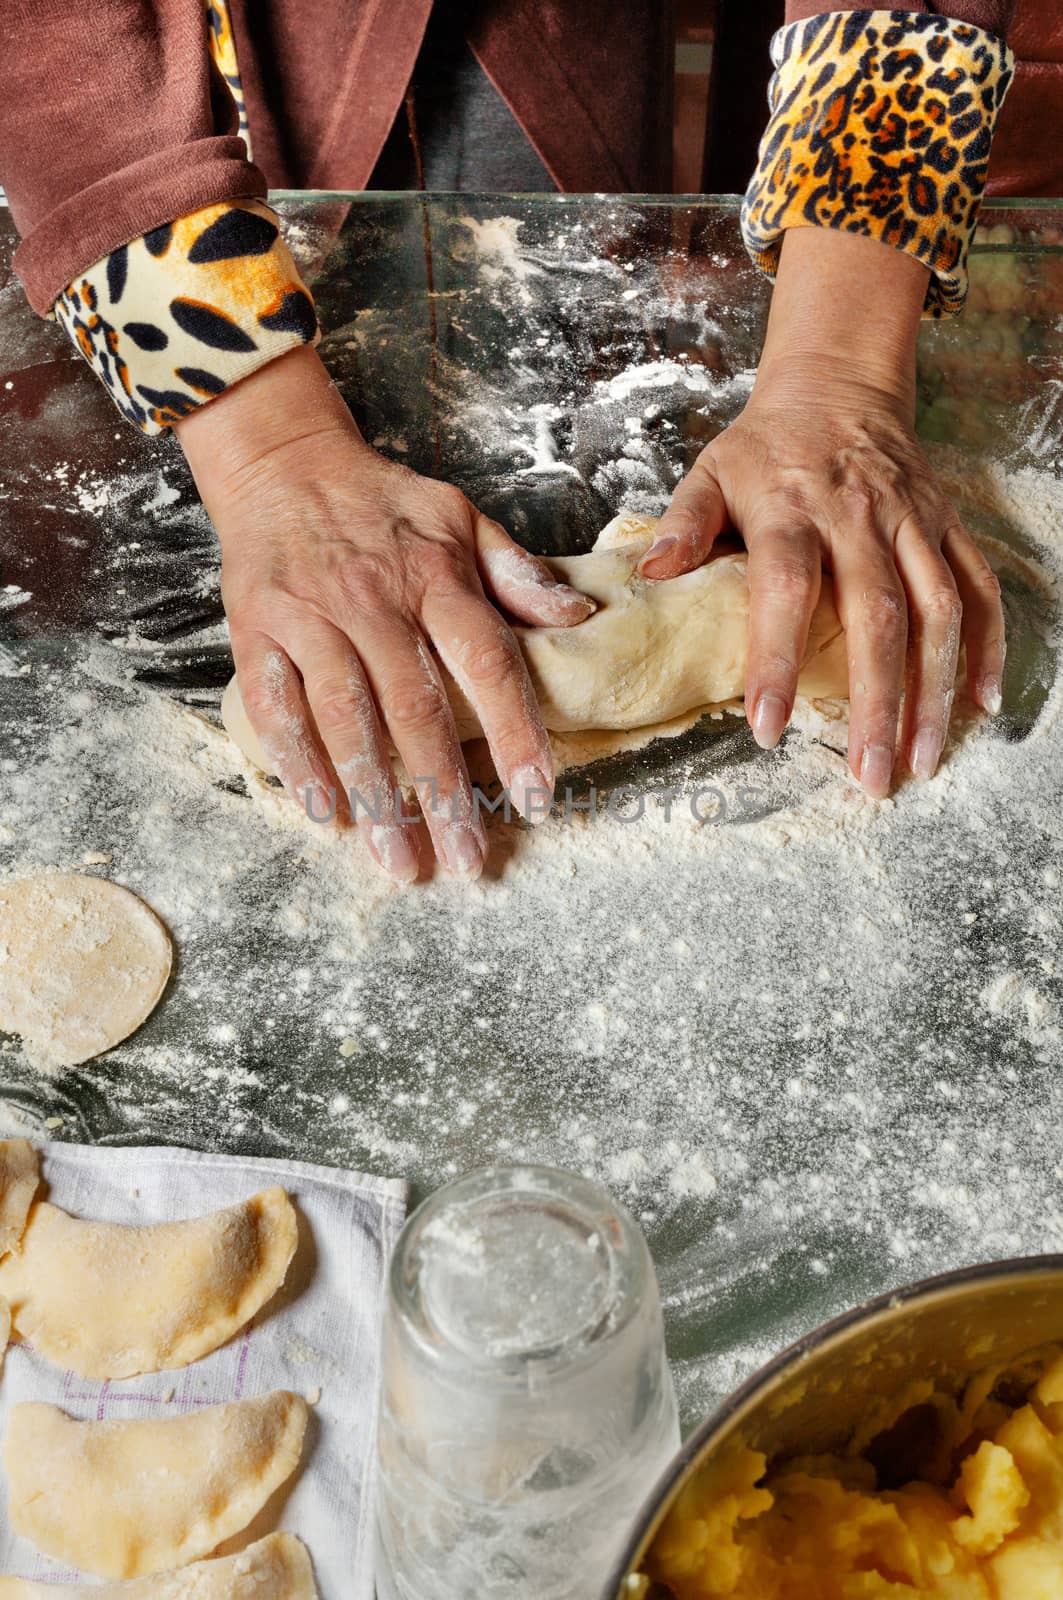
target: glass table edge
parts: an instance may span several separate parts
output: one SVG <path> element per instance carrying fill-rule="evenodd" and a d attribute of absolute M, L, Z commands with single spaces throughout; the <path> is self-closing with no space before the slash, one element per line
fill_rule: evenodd
<path fill-rule="evenodd" d="M 334 189 L 279 189 L 269 190 L 269 199 L 282 201 L 315 200 L 361 202 L 407 200 L 460 201 L 465 204 L 471 200 L 505 202 L 515 201 L 559 205 L 593 202 L 668 206 L 705 205 L 738 212 L 744 197 L 733 193 L 685 193 L 599 192 L 507 191 L 393 190 L 373 189 L 357 191 Z M 1038 210 L 1063 212 L 1063 197 L 1010 197 L 986 198 L 983 210 Z"/>
<path fill-rule="evenodd" d="M 688 210 L 692 208 L 738 218 L 743 197 L 733 194 L 582 193 L 462 191 L 275 189 L 268 194 L 271 204 L 363 204 L 425 201 L 444 206 L 459 203 L 463 206 L 490 204 L 548 205 L 561 209 L 588 205 L 644 206 L 659 209 Z M 1017 216 L 1034 214 L 1038 219 L 1056 217 L 1063 230 L 1063 196 L 1056 198 L 1033 198 L 1005 197 L 988 199 L 981 210 L 980 225 L 984 227 L 1001 214 Z M 974 237 L 971 254 L 1063 254 L 1063 239 L 1049 242 L 1031 236 L 1006 241 Z"/>

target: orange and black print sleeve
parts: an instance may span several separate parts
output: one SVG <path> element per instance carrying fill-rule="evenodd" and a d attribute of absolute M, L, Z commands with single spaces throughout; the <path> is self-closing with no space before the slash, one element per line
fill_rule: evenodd
<path fill-rule="evenodd" d="M 911 254 L 932 272 L 925 313 L 934 317 L 961 309 L 967 290 L 967 257 L 985 185 L 994 128 L 1015 68 L 1011 53 L 1003 39 L 967 22 L 936 14 L 891 10 L 826 11 L 788 24 L 773 39 L 774 76 L 770 93 L 770 118 L 741 214 L 745 243 L 756 265 L 773 277 L 786 230 L 811 225 L 862 234 Z"/>
<path fill-rule="evenodd" d="M 287 350 L 319 339 L 315 307 L 280 233 L 277 216 L 262 201 L 246 200 L 209 206 L 154 229 L 120 247 L 80 275 L 57 298 L 54 315 L 106 387 L 124 418 L 146 433 L 158 433 Z"/>

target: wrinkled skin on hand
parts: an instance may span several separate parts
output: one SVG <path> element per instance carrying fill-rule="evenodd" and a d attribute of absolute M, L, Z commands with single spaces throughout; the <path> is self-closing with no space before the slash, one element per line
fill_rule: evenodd
<path fill-rule="evenodd" d="M 281 358 L 179 425 L 181 439 L 223 547 L 222 588 L 242 698 L 250 719 L 286 788 L 318 817 L 329 815 L 333 791 L 358 795 L 352 812 L 376 860 L 397 882 L 410 882 L 420 871 L 416 831 L 403 821 L 389 756 L 390 738 L 414 780 L 436 856 L 451 872 L 472 878 L 482 870 L 487 842 L 436 659 L 444 663 L 477 710 L 496 768 L 516 807 L 534 821 L 543 816 L 553 784 L 552 755 L 521 652 L 503 612 L 525 623 L 564 626 L 586 619 L 595 604 L 563 584 L 454 488 L 387 461 L 366 444 L 312 350 Z"/>
<path fill-rule="evenodd" d="M 998 581 L 939 484 L 914 434 L 914 351 L 927 274 L 916 262 L 872 241 L 810 228 L 787 235 L 762 363 L 748 405 L 732 425 L 705 449 L 678 488 L 640 568 L 652 579 L 668 579 L 701 563 L 722 531 L 737 528 L 748 546 L 751 608 L 746 704 L 754 735 L 764 748 L 778 742 L 792 711 L 798 671 L 824 568 L 833 574 L 836 600 L 847 634 L 851 705 L 849 758 L 852 771 L 874 797 L 889 794 L 898 752 L 916 776 L 930 778 L 937 766 L 949 722 L 959 648 L 965 643 L 969 693 L 991 715 L 1000 710 L 1005 633 Z"/>

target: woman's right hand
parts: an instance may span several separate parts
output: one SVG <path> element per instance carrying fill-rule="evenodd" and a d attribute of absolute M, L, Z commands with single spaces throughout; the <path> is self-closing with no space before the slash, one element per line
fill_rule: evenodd
<path fill-rule="evenodd" d="M 286 789 L 319 816 L 331 810 L 329 790 L 357 791 L 356 819 L 374 857 L 395 881 L 412 882 L 419 870 L 416 830 L 403 821 L 386 742 L 391 739 L 416 785 L 436 856 L 453 873 L 475 878 L 483 867 L 487 843 L 436 658 L 453 674 L 479 716 L 499 776 L 518 810 L 532 821 L 544 815 L 554 776 L 550 744 L 518 643 L 498 608 L 529 624 L 563 626 L 583 621 L 595 603 L 555 580 L 546 565 L 525 551 L 454 488 L 384 459 L 365 442 L 315 352 L 307 347 L 278 359 L 177 424 L 177 432 L 222 545 L 222 587 L 240 690 L 248 716 Z"/>

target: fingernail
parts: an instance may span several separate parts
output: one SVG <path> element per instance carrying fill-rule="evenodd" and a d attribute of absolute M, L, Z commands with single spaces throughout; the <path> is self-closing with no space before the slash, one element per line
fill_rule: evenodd
<path fill-rule="evenodd" d="M 508 787 L 510 800 L 525 820 L 534 826 L 543 822 L 549 813 L 553 797 L 553 785 L 549 783 L 541 770 L 532 765 L 524 765 L 512 773 Z"/>
<path fill-rule="evenodd" d="M 881 744 L 865 745 L 860 766 L 860 782 L 867 792 L 875 798 L 886 798 L 890 791 L 893 766 L 893 750 L 889 747 Z"/>
<path fill-rule="evenodd" d="M 751 724 L 753 735 L 757 743 L 762 749 L 769 750 L 778 743 L 788 719 L 788 709 L 786 703 L 780 695 L 770 691 L 761 694 L 758 698 Z"/>
<path fill-rule="evenodd" d="M 910 764 L 913 774 L 924 780 L 931 778 L 936 770 L 940 756 L 943 742 L 940 734 L 931 728 L 923 728 L 917 734 L 911 747 Z"/>
<path fill-rule="evenodd" d="M 410 830 L 402 825 L 388 824 L 376 824 L 369 829 L 369 839 L 371 852 L 386 874 L 398 884 L 409 884 L 417 878 L 419 869 L 419 858 L 415 843 L 410 837 Z"/>
<path fill-rule="evenodd" d="M 981 680 L 978 686 L 978 698 L 979 702 L 987 713 L 992 716 L 999 715 L 1002 707 L 1002 685 L 1000 677 L 994 674 L 989 674 Z"/>
<path fill-rule="evenodd" d="M 675 535 L 666 535 L 656 540 L 640 561 L 638 570 L 643 573 L 648 566 L 671 553 L 679 542 Z"/>
<path fill-rule="evenodd" d="M 445 866 L 454 874 L 468 878 L 478 877 L 482 871 L 484 860 L 484 847 L 478 834 L 470 827 L 457 824 L 446 831 L 441 841 L 441 847 Z"/>
<path fill-rule="evenodd" d="M 579 605 L 589 615 L 597 610 L 597 603 L 593 598 L 566 584 L 556 584 L 554 592 L 568 605 Z"/>

